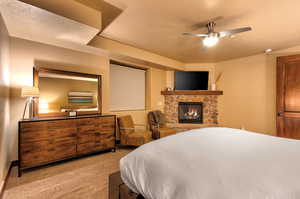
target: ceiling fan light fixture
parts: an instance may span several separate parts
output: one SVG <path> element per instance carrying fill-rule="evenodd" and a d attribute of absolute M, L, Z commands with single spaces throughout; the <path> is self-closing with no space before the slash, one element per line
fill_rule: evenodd
<path fill-rule="evenodd" d="M 212 35 L 214 36 L 208 36 L 203 39 L 203 45 L 207 47 L 211 47 L 217 44 L 219 40 L 218 36 Z"/>

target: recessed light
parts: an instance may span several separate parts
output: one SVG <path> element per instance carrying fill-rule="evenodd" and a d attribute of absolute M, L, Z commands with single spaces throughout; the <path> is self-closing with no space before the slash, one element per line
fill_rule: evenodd
<path fill-rule="evenodd" d="M 270 49 L 266 49 L 265 52 L 265 53 L 269 53 L 272 52 L 272 49 L 268 48 Z"/>

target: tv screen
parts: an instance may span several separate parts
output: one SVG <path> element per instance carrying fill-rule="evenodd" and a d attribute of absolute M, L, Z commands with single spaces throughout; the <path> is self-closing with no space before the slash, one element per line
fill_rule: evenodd
<path fill-rule="evenodd" d="M 175 74 L 175 90 L 208 90 L 208 84 L 209 72 L 207 71 L 191 72 L 193 71 L 176 71 Z"/>

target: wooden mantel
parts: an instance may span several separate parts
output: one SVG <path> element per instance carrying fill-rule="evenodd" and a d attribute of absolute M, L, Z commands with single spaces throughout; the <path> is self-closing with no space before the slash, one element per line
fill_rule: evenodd
<path fill-rule="evenodd" d="M 177 90 L 173 91 L 161 91 L 161 94 L 164 95 L 223 95 L 223 91 L 219 91 L 205 90 Z"/>

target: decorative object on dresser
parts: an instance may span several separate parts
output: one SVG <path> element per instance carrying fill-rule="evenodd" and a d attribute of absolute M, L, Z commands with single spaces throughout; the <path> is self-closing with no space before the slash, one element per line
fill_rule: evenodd
<path fill-rule="evenodd" d="M 23 87 L 21 90 L 21 97 L 26 98 L 27 98 L 26 103 L 25 105 L 22 119 L 24 119 L 27 107 L 28 105 L 29 107 L 29 118 L 32 119 L 33 117 L 33 102 L 37 96 L 38 98 L 40 94 L 39 93 L 39 89 L 36 87 Z"/>
<path fill-rule="evenodd" d="M 152 136 L 154 139 L 158 139 L 164 137 L 177 133 L 176 129 L 171 128 L 166 125 L 165 115 L 159 110 L 155 110 L 148 113 L 148 120 L 150 128 L 150 129 L 152 132 Z"/>
<path fill-rule="evenodd" d="M 120 139 L 121 145 L 126 146 L 139 146 L 151 141 L 152 134 L 151 132 L 146 130 L 140 131 L 136 130 L 135 127 L 136 126 L 133 121 L 132 117 L 129 115 L 124 116 L 118 117 L 118 123 L 120 134 Z"/>
<path fill-rule="evenodd" d="M 70 118 L 64 117 L 33 120 L 23 120 L 19 122 L 19 176 L 21 176 L 22 171 L 27 169 L 45 165 L 52 163 L 79 157 L 86 155 L 112 150 L 115 151 L 116 123 L 116 115 L 90 115 L 88 116 L 79 116 L 75 118 Z"/>

